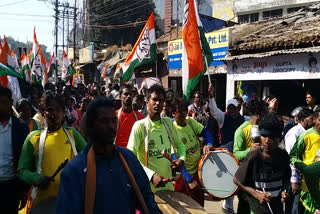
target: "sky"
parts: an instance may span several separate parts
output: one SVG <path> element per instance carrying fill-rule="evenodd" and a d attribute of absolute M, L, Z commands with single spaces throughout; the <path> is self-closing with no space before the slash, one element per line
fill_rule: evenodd
<path fill-rule="evenodd" d="M 0 0 L 0 33 L 1 39 L 4 35 L 13 37 L 16 40 L 23 42 L 29 41 L 33 42 L 33 28 L 35 27 L 38 42 L 47 46 L 48 47 L 47 51 L 52 53 L 55 40 L 54 35 L 54 9 L 53 0 Z M 59 40 L 61 44 L 62 37 L 59 32 Z M 59 2 L 67 2 L 62 0 Z M 59 29 L 60 33 L 63 30 Z M 72 24 L 70 21 L 70 27 Z"/>

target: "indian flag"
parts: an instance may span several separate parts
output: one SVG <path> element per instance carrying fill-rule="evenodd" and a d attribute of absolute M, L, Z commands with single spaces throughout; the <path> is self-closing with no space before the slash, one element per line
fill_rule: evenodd
<path fill-rule="evenodd" d="M 2 49 L 0 56 L 0 81 L 2 86 L 8 87 L 8 76 L 16 77 L 20 77 L 20 74 L 15 72 L 15 71 L 11 69 L 7 66 L 8 50 L 10 51 L 10 49 L 6 41 L 5 36 L 4 38 L 4 46 Z"/>
<path fill-rule="evenodd" d="M 11 90 L 12 94 L 12 98 L 14 103 L 15 103 L 20 99 L 22 98 L 21 90 L 20 89 L 20 85 L 17 77 L 12 76 L 8 76 L 8 85 L 7 87 Z M 15 51 L 13 49 L 11 53 L 7 55 L 7 66 L 16 73 L 20 78 L 20 69 L 17 57 Z"/>
<path fill-rule="evenodd" d="M 29 58 L 24 52 L 23 54 L 20 61 L 21 63 L 21 76 L 23 77 L 26 82 L 31 83 L 31 78 L 29 66 Z"/>
<path fill-rule="evenodd" d="M 120 75 L 121 71 L 121 68 L 120 63 L 118 63 L 115 69 L 115 71 L 112 76 L 114 78 L 115 78 Z"/>
<path fill-rule="evenodd" d="M 102 72 L 101 77 L 103 79 L 105 79 L 107 75 L 107 68 L 108 68 L 107 64 L 106 64 Z"/>
<path fill-rule="evenodd" d="M 35 31 L 35 27 L 34 30 L 34 38 L 31 57 L 30 63 L 31 61 L 31 75 L 33 84 L 40 84 L 41 82 L 42 76 L 42 72 L 41 57 L 39 51 L 39 46 L 37 40 L 36 34 Z"/>
<path fill-rule="evenodd" d="M 48 66 L 48 77 L 52 77 L 55 69 L 56 69 L 56 60 L 54 54 L 55 53 L 53 53 Z"/>
<path fill-rule="evenodd" d="M 196 0 L 185 0 L 184 14 L 183 27 L 182 38 L 183 36 L 182 51 L 182 83 L 184 98 L 188 100 L 192 92 L 207 69 L 206 63 L 209 66 L 213 60 L 211 51 L 203 30 L 202 24 L 199 17 L 197 7 Z"/>
<path fill-rule="evenodd" d="M 149 18 L 140 35 L 132 51 L 122 67 L 123 73 L 122 77 L 125 82 L 127 82 L 131 77 L 135 68 L 149 63 L 156 60 L 155 28 L 154 27 L 154 13 L 152 13 Z"/>
<path fill-rule="evenodd" d="M 66 82 L 70 81 L 71 83 L 74 74 L 76 73 L 75 69 L 73 65 L 68 58 L 68 57 L 65 51 L 63 51 L 63 62 L 62 75 L 62 79 L 66 81 Z"/>

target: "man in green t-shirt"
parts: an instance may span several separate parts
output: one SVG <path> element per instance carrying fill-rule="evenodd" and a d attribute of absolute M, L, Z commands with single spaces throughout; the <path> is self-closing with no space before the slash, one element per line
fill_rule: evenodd
<path fill-rule="evenodd" d="M 186 156 L 186 150 L 184 145 L 181 140 L 181 138 L 170 118 L 161 118 L 160 115 L 163 106 L 165 93 L 164 88 L 160 85 L 155 84 L 148 89 L 146 97 L 147 99 L 146 103 L 148 107 L 148 116 L 144 119 L 136 122 L 133 127 L 130 135 L 127 148 L 135 154 L 142 165 L 151 183 L 151 188 L 153 192 L 164 190 L 174 190 L 172 183 L 164 183 L 163 179 L 173 176 L 169 161 L 163 157 L 162 152 L 164 150 L 169 154 L 175 153 L 178 159 L 174 160 L 173 168 L 181 169 L 184 164 Z"/>
<path fill-rule="evenodd" d="M 196 188 L 200 182 L 197 171 L 198 171 L 198 163 L 201 158 L 201 152 L 199 144 L 199 136 L 204 137 L 207 144 L 203 149 L 203 153 L 208 153 L 212 147 L 213 143 L 212 136 L 209 131 L 204 128 L 203 125 L 198 122 L 191 117 L 187 117 L 188 109 L 188 104 L 185 100 L 181 99 L 176 99 L 175 106 L 175 110 L 173 114 L 175 120 L 174 124 L 182 138 L 182 140 L 186 148 L 186 160 L 185 164 L 186 170 L 192 175 L 191 179 L 185 178 L 188 184 L 190 190 L 187 190 L 184 180 L 182 178 L 176 181 L 174 187 L 175 191 L 183 192 L 185 194 L 190 196 L 201 205 L 204 206 L 204 192 L 202 189 Z"/>

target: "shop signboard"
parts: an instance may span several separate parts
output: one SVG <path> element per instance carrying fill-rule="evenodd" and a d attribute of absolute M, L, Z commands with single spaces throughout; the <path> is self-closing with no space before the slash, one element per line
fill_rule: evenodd
<path fill-rule="evenodd" d="M 232 76 L 234 80 L 270 80 L 299 79 L 315 79 L 320 78 L 320 53 L 301 53 L 299 54 L 283 55 L 273 56 L 261 58 L 256 58 L 237 60 L 228 63 L 228 75 Z"/>
<path fill-rule="evenodd" d="M 213 56 L 213 59 L 219 59 L 224 58 L 227 54 L 229 43 L 229 29 L 225 29 L 217 31 L 216 31 L 205 34 Z M 169 41 L 168 44 L 168 65 L 169 69 L 181 69 L 182 67 L 182 39 L 178 39 L 180 40 Z M 225 64 L 221 61 L 214 61 L 209 65 L 212 66 L 216 66 L 223 65 Z"/>

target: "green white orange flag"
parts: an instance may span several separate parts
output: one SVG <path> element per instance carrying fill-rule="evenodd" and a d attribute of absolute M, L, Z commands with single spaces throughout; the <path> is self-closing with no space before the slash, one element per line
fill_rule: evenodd
<path fill-rule="evenodd" d="M 154 13 L 152 13 L 149 18 L 142 31 L 132 51 L 122 67 L 123 73 L 122 77 L 125 82 L 127 82 L 131 77 L 133 75 L 134 69 L 142 65 L 144 65 L 156 60 L 156 45 L 155 40 L 156 40 L 155 36 L 154 17 Z"/>
<path fill-rule="evenodd" d="M 21 90 L 20 89 L 20 85 L 17 77 L 12 76 L 8 76 L 8 88 L 11 90 L 12 94 L 12 98 L 14 103 L 15 103 L 20 99 L 22 98 Z M 20 78 L 20 69 L 17 57 L 15 51 L 13 49 L 11 53 L 7 55 L 7 66 L 17 74 L 18 74 Z"/>
<path fill-rule="evenodd" d="M 213 60 L 211 50 L 204 33 L 201 21 L 199 17 L 197 7 L 196 0 L 185 0 L 183 27 L 182 38 L 183 36 L 182 49 L 182 82 L 183 92 L 184 98 L 188 100 L 192 92 L 207 69 L 205 58 L 206 57 L 207 61 L 207 65 L 210 65 Z"/>
<path fill-rule="evenodd" d="M 34 28 L 34 38 L 31 57 L 30 63 L 31 65 L 31 73 L 32 83 L 35 84 L 41 84 L 42 74 L 42 70 L 41 57 L 39 51 L 39 46 L 37 40 L 36 34 Z"/>
<path fill-rule="evenodd" d="M 54 54 L 55 53 L 53 53 L 50 60 L 48 67 L 48 77 L 52 77 L 55 69 L 56 69 L 56 60 Z"/>
<path fill-rule="evenodd" d="M 25 54 L 27 53 L 23 53 L 21 57 L 20 64 L 21 62 L 21 75 L 26 82 L 31 83 L 31 78 L 29 66 L 29 57 Z"/>
<path fill-rule="evenodd" d="M 107 68 L 108 68 L 107 64 L 106 64 L 102 72 L 101 77 L 103 79 L 105 79 L 107 75 Z"/>
<path fill-rule="evenodd" d="M 63 62 L 62 75 L 62 79 L 66 81 L 66 82 L 70 81 L 70 85 L 72 80 L 73 79 L 73 75 L 76 73 L 75 69 L 73 65 L 68 58 L 68 57 L 65 51 L 63 51 Z"/>

